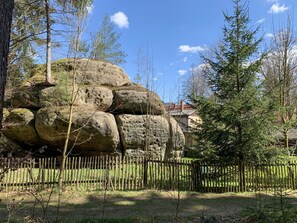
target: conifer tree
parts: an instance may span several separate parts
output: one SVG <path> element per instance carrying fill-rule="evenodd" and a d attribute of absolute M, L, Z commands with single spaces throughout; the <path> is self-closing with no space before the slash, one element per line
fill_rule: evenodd
<path fill-rule="evenodd" d="M 110 18 L 106 15 L 104 18 L 100 27 L 92 41 L 92 49 L 91 58 L 110 62 L 114 64 L 121 64 L 125 62 L 125 60 L 126 54 L 120 49 L 121 45 L 118 41 L 121 35 L 114 30 L 114 24 L 111 23 Z"/>
<path fill-rule="evenodd" d="M 209 58 L 203 57 L 204 61 L 208 68 L 204 72 L 213 95 L 211 98 L 199 97 L 194 98 L 199 113 L 202 119 L 198 132 L 200 150 L 204 157 L 214 161 L 219 160 L 240 162 L 245 161 L 254 161 L 268 159 L 267 146 L 271 139 L 271 128 L 269 103 L 262 97 L 257 79 L 257 73 L 260 71 L 263 55 L 257 55 L 259 50 L 259 45 L 263 39 L 256 39 L 257 29 L 252 30 L 249 26 L 248 8 L 245 4 L 241 4 L 241 0 L 233 0 L 234 6 L 234 10 L 233 15 L 224 14 L 226 24 L 223 28 L 223 40 L 213 52 L 213 57 Z"/>

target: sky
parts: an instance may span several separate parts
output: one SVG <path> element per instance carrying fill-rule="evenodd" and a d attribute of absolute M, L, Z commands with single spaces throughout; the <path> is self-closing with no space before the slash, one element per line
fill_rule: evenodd
<path fill-rule="evenodd" d="M 153 68 L 148 87 L 158 93 L 161 99 L 165 102 L 176 102 L 181 98 L 181 94 L 183 83 L 189 73 L 190 68 L 203 63 L 199 54 L 204 53 L 218 45 L 222 36 L 222 28 L 224 24 L 224 18 L 223 13 L 233 14 L 233 4 L 231 0 L 94 0 L 94 4 L 90 12 L 90 18 L 88 24 L 90 32 L 96 32 L 104 16 L 108 15 L 115 26 L 115 31 L 121 33 L 120 43 L 123 51 L 127 54 L 126 63 L 120 65 L 129 76 L 132 81 L 136 81 L 138 52 L 140 50 L 149 57 L 150 64 L 152 64 Z M 293 15 L 295 25 L 297 14 L 297 0 L 251 0 L 247 2 L 249 10 L 250 23 L 250 27 L 255 28 L 260 25 L 259 34 L 264 36 L 265 41 L 270 39 L 274 30 L 284 25 L 289 13 Z M 144 86 L 146 82 L 146 77 L 141 77 L 141 82 Z"/>

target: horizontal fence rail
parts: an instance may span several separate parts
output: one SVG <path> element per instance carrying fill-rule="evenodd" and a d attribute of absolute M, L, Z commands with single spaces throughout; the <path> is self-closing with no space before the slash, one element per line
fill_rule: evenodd
<path fill-rule="evenodd" d="M 87 189 L 110 190 L 139 190 L 146 189 L 169 190 L 195 191 L 204 192 L 230 192 L 287 189 L 297 189 L 297 162 L 267 163 L 256 164 L 252 163 L 228 164 L 217 164 L 211 165 L 189 160 L 170 160 L 164 161 L 160 159 L 150 159 L 142 157 L 97 156 L 95 157 L 68 157 L 66 161 L 65 169 L 62 177 L 64 186 L 82 187 Z M 57 185 L 60 171 L 60 160 L 53 158 L 33 158 L 25 161 L 15 158 L 5 158 L 0 160 L 0 188 L 5 191 L 15 191 L 40 190 L 55 186 Z"/>

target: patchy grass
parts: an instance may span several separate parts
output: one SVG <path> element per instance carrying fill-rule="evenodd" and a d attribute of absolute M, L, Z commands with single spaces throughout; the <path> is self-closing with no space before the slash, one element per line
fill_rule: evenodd
<path fill-rule="evenodd" d="M 174 222 L 174 217 L 176 213 L 177 200 L 177 192 L 167 191 L 160 192 L 154 191 L 116 192 L 108 192 L 104 200 L 104 191 L 95 191 L 91 192 L 66 190 L 63 195 L 60 219 L 64 222 L 124 222 Z M 180 197 L 179 222 L 192 222 L 196 219 L 201 217 L 210 218 L 213 216 L 220 219 L 224 219 L 228 217 L 230 223 L 232 222 L 228 216 L 237 216 L 248 207 L 256 207 L 259 202 L 259 194 L 253 193 L 204 194 L 191 192 L 182 192 Z M 35 203 L 33 196 L 28 193 L 4 193 L 0 195 L 0 222 L 7 221 L 7 205 L 12 203 L 15 204 L 15 210 L 11 217 L 12 220 L 17 222 L 21 221 L 27 216 L 33 213 L 33 209 L 36 217 L 42 214 L 41 204 Z M 54 191 L 48 210 L 47 214 L 52 221 L 56 213 L 57 201 L 57 193 Z M 261 196 L 261 202 L 272 201 L 276 198 L 271 194 L 263 194 Z M 40 193 L 45 203 L 50 193 L 47 190 Z M 293 192 L 289 197 L 292 201 L 296 203 L 297 199 Z"/>

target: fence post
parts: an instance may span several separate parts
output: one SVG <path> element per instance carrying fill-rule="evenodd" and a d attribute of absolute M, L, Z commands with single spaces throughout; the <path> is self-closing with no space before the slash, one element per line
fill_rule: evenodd
<path fill-rule="evenodd" d="M 200 162 L 198 161 L 192 161 L 191 164 L 192 182 L 192 186 L 194 191 L 200 191 L 202 186 L 201 184 L 201 180 L 200 175 L 201 177 L 200 170 L 201 172 Z"/>
<path fill-rule="evenodd" d="M 295 188 L 295 180 L 294 171 L 292 169 L 294 168 L 292 168 L 293 166 L 291 162 L 289 160 L 288 162 L 288 167 L 289 183 L 289 188 L 294 190 Z"/>
<path fill-rule="evenodd" d="M 147 189 L 148 172 L 148 159 L 145 157 L 143 161 L 143 178 L 144 178 L 143 180 L 145 189 Z"/>
<path fill-rule="evenodd" d="M 240 161 L 239 166 L 239 186 L 240 192 L 244 192 L 245 190 L 246 185 L 245 178 L 245 163 L 242 161 Z"/>

